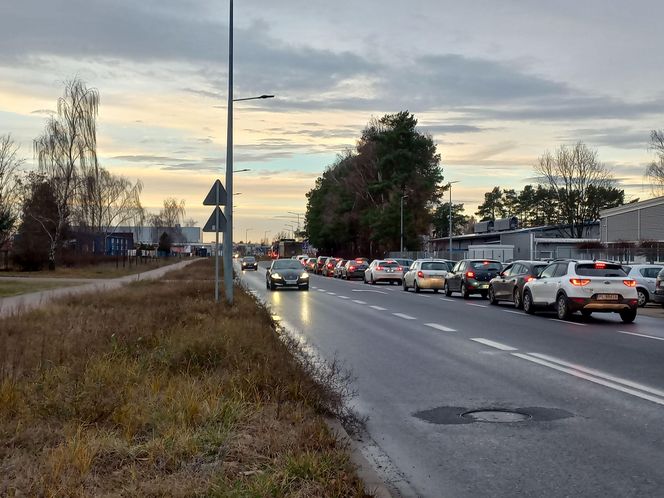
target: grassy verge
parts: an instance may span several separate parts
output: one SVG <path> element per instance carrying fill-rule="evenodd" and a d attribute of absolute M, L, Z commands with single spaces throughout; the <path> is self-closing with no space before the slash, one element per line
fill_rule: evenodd
<path fill-rule="evenodd" d="M 0 272 L 0 276 L 40 277 L 41 278 L 85 278 L 96 279 L 115 278 L 147 271 L 178 262 L 182 260 L 172 256 L 172 258 L 161 258 L 154 260 L 148 260 L 136 264 L 135 258 L 132 258 L 131 263 L 127 260 L 123 263 L 122 258 L 116 262 L 107 262 L 82 266 L 70 267 L 58 267 L 53 271 L 46 270 L 30 272 L 12 271 L 4 272 Z"/>
<path fill-rule="evenodd" d="M 116 292 L 75 297 L 23 315 L 0 320 L 0 495 L 44 496 L 189 496 L 252 497 L 283 496 L 308 497 L 365 496 L 346 452 L 327 429 L 322 417 L 340 409 L 340 396 L 326 383 L 312 381 L 316 368 L 296 362 L 297 347 L 279 339 L 268 312 L 257 305 L 250 296 L 238 289 L 235 308 L 212 305 L 212 281 L 137 282 Z M 208 267 L 210 262 L 201 261 L 193 266 Z"/>
<path fill-rule="evenodd" d="M 50 289 L 75 285 L 74 283 L 66 282 L 41 282 L 19 281 L 4 281 L 0 280 L 0 298 L 7 297 Z"/>

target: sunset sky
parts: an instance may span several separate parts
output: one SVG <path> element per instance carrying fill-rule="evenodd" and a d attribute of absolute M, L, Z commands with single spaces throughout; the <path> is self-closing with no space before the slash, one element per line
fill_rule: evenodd
<path fill-rule="evenodd" d="M 519 188 L 533 179 L 532 165 L 545 150 L 580 140 L 597 149 L 601 160 L 611 167 L 629 199 L 650 197 L 643 173 L 653 154 L 647 149 L 650 130 L 664 128 L 664 29 L 664 2 L 655 1 L 460 1 L 425 0 L 397 1 L 235 0 L 235 97 L 275 94 L 275 99 L 235 104 L 235 169 L 252 169 L 235 177 L 236 202 L 235 239 L 259 240 L 268 229 L 272 235 L 284 229 L 288 211 L 305 213 L 306 193 L 324 168 L 355 141 L 370 118 L 407 109 L 417 115 L 422 130 L 432 134 L 441 154 L 445 180 L 460 180 L 453 192 L 455 202 L 464 202 L 470 214 L 492 186 Z M 153 212 L 167 195 L 186 200 L 187 216 L 204 223 L 212 209 L 200 205 L 216 177 L 223 179 L 225 165 L 228 1 L 218 0 L 2 0 L 0 12 L 0 134 L 11 133 L 21 145 L 28 167 L 34 167 L 31 141 L 42 132 L 47 114 L 54 111 L 65 80 L 77 76 L 102 94 L 98 126 L 99 157 L 108 170 L 145 182 L 143 202 Z"/>

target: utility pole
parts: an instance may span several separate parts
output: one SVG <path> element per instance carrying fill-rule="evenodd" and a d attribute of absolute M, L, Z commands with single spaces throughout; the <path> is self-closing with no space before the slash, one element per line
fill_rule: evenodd
<path fill-rule="evenodd" d="M 408 197 L 408 195 L 403 195 L 401 196 L 400 205 L 400 216 L 401 220 L 400 227 L 401 225 L 400 234 L 400 247 L 401 257 L 403 257 L 404 245 L 404 224 L 403 209 L 404 199 Z"/>

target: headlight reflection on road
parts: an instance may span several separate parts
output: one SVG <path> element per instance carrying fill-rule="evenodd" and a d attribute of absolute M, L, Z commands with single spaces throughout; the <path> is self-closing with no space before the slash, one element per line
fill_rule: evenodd
<path fill-rule="evenodd" d="M 300 308 L 301 320 L 304 325 L 310 325 L 310 302 L 309 291 L 305 292 L 300 292 L 301 296 L 300 303 Z"/>

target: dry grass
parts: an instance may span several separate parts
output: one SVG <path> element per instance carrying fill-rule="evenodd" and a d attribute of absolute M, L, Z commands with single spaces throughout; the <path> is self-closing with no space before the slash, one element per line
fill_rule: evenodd
<path fill-rule="evenodd" d="M 26 279 L 24 280 L 0 280 L 0 298 L 51 289 L 61 287 L 76 285 L 70 282 L 46 282 L 42 281 L 36 282 Z"/>
<path fill-rule="evenodd" d="M 325 384 L 312 380 L 319 367 L 298 363 L 293 353 L 299 354 L 291 343 L 280 340 L 268 312 L 257 305 L 253 299 L 238 288 L 235 307 L 215 306 L 211 303 L 212 285 L 210 281 L 176 282 L 139 282 L 115 292 L 74 297 L 27 314 L 0 320 L 0 496 L 204 496 L 237 497 L 292 496 L 296 497 L 363 496 L 362 486 L 355 474 L 345 448 L 341 447 L 323 422 L 322 416 L 340 409 L 340 395 Z M 207 261 L 192 266 L 210 266 Z"/>
<path fill-rule="evenodd" d="M 4 271 L 0 273 L 0 276 L 38 277 L 43 278 L 85 278 L 96 279 L 115 278 L 147 271 L 178 262 L 182 260 L 173 256 L 172 258 L 147 259 L 145 260 L 138 259 L 139 263 L 136 265 L 136 258 L 125 259 L 124 264 L 122 258 L 119 258 L 117 262 L 107 261 L 101 263 L 69 267 L 63 266 L 59 266 L 53 271 L 46 270 L 36 271 Z"/>

